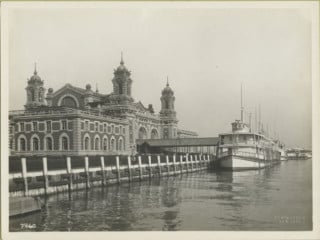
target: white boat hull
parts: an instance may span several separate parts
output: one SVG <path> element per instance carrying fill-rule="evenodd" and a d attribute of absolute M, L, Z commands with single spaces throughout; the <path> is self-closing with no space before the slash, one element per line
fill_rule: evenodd
<path fill-rule="evenodd" d="M 254 158 L 247 158 L 239 156 L 233 155 L 228 155 L 230 156 L 226 156 L 219 159 L 220 167 L 224 169 L 233 170 L 252 170 L 265 168 L 265 167 L 269 166 L 281 161 L 267 161 L 262 159 Z"/>

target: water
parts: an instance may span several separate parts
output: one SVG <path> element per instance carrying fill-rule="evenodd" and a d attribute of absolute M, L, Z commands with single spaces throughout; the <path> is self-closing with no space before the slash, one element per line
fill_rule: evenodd
<path fill-rule="evenodd" d="M 93 188 L 88 191 L 84 190 L 71 193 L 64 193 L 51 196 L 47 198 L 45 208 L 40 212 L 10 219 L 10 231 L 138 231 L 167 230 L 272 230 L 312 230 L 312 190 L 311 159 L 304 161 L 292 161 L 284 162 L 271 168 L 257 171 L 227 172 L 200 172 L 171 177 L 135 183 Z"/>

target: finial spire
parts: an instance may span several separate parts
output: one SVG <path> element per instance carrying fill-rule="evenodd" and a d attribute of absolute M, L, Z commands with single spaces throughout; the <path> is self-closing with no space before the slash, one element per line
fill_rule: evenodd
<path fill-rule="evenodd" d="M 168 76 L 167 77 L 167 82 L 166 86 L 169 87 L 169 83 Z"/>
<path fill-rule="evenodd" d="M 121 60 L 120 64 L 123 65 L 124 64 L 123 57 L 123 52 L 121 50 Z"/>
<path fill-rule="evenodd" d="M 34 74 L 37 75 L 37 66 L 35 61 L 34 66 Z"/>

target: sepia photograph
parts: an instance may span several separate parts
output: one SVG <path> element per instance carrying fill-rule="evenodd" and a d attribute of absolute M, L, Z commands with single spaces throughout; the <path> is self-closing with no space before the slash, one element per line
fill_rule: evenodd
<path fill-rule="evenodd" d="M 165 1 L 149 2 L 43 2 L 1 2 L 1 234 L 3 239 L 40 239 L 53 237 L 53 231 L 58 237 L 86 239 L 90 237 L 118 239 L 123 232 L 126 238 L 144 236 L 160 239 L 164 232 L 171 232 L 166 237 L 180 237 L 186 239 L 219 237 L 224 239 L 319 239 L 319 101 L 319 1 L 267 2 L 263 1 L 243 2 L 212 1 L 204 2 Z"/>

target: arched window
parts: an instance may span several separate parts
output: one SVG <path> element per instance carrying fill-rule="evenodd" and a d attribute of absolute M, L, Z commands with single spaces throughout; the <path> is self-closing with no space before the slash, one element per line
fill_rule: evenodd
<path fill-rule="evenodd" d="M 31 99 L 33 101 L 35 101 L 35 93 L 34 89 L 30 89 Z"/>
<path fill-rule="evenodd" d="M 123 151 L 123 140 L 121 137 L 118 142 L 118 149 L 119 151 Z"/>
<path fill-rule="evenodd" d="M 158 133 L 156 129 L 153 129 L 151 132 L 151 139 L 158 139 Z"/>
<path fill-rule="evenodd" d="M 62 144 L 62 150 L 68 150 L 69 148 L 68 138 L 65 136 L 63 137 L 62 138 L 62 142 L 61 140 Z"/>
<path fill-rule="evenodd" d="M 32 150 L 35 151 L 39 151 L 39 139 L 35 137 L 32 139 Z"/>
<path fill-rule="evenodd" d="M 26 139 L 24 138 L 20 138 L 19 143 L 19 149 L 17 150 L 22 151 L 26 151 Z"/>
<path fill-rule="evenodd" d="M 165 102 L 165 108 L 168 109 L 169 109 L 169 101 L 167 99 Z"/>
<path fill-rule="evenodd" d="M 90 150 L 90 138 L 89 137 L 85 137 L 84 142 L 84 150 Z"/>
<path fill-rule="evenodd" d="M 119 88 L 119 94 L 123 94 L 123 87 L 122 83 L 120 83 L 118 84 Z"/>
<path fill-rule="evenodd" d="M 76 102 L 72 97 L 68 96 L 67 96 L 63 98 L 61 102 L 61 106 L 69 107 L 71 108 L 75 108 L 77 107 L 77 103 Z"/>
<path fill-rule="evenodd" d="M 107 138 L 103 138 L 102 145 L 104 151 L 108 150 L 108 139 Z"/>
<path fill-rule="evenodd" d="M 115 150 L 115 140 L 113 137 L 110 141 L 110 150 L 113 151 Z"/>
<path fill-rule="evenodd" d="M 139 130 L 138 138 L 141 139 L 146 139 L 147 137 L 147 132 L 145 128 L 143 127 L 142 126 Z"/>
<path fill-rule="evenodd" d="M 96 137 L 94 141 L 96 141 L 94 143 L 94 147 L 95 149 L 93 150 L 100 150 L 100 141 L 99 137 Z"/>
<path fill-rule="evenodd" d="M 42 93 L 41 88 L 38 93 L 38 99 L 41 103 L 42 99 Z"/>
<path fill-rule="evenodd" d="M 51 137 L 46 137 L 46 143 L 45 141 L 46 150 L 50 151 L 53 150 L 53 142 Z"/>

